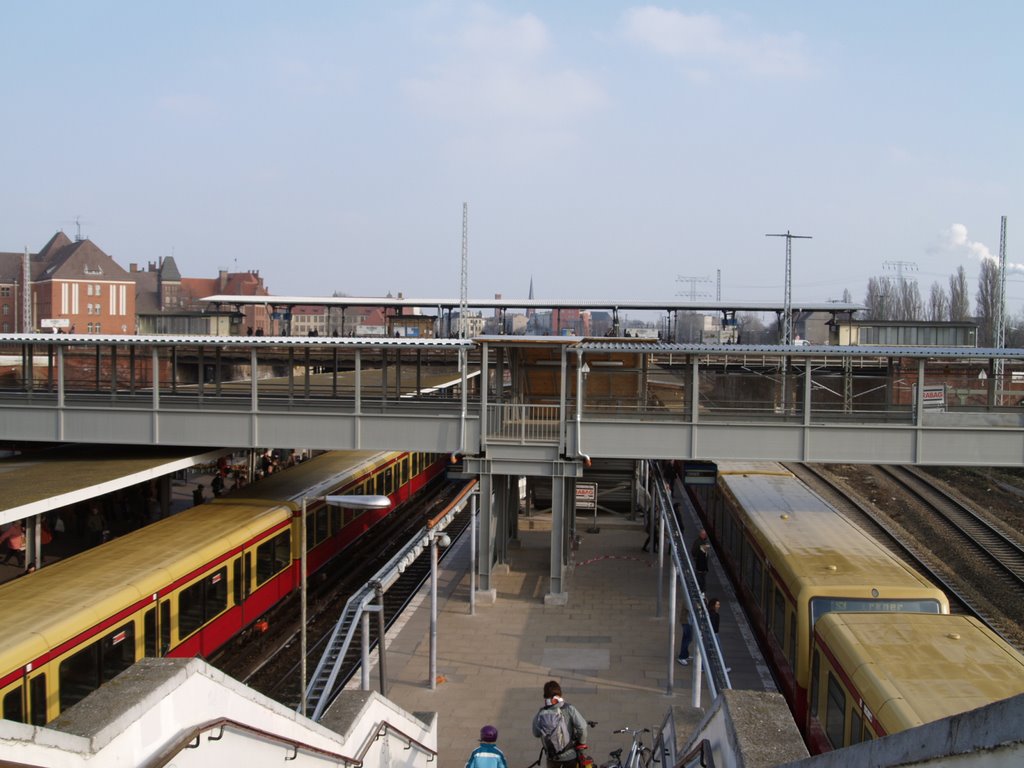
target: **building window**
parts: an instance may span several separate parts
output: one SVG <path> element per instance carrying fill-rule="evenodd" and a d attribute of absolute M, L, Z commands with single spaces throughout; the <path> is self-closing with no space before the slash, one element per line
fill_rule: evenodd
<path fill-rule="evenodd" d="M 87 288 L 87 295 L 92 297 L 93 293 L 93 285 L 88 283 Z"/>
<path fill-rule="evenodd" d="M 8 304 L 4 304 L 2 308 L 2 314 L 5 316 L 9 315 L 10 311 L 10 307 Z"/>
<path fill-rule="evenodd" d="M 9 297 L 12 295 L 12 291 L 11 286 L 7 285 L 3 285 L 5 286 L 0 286 L 0 297 Z"/>
<path fill-rule="evenodd" d="M 95 285 L 94 288 L 94 292 L 96 296 L 101 296 L 102 294 L 101 285 Z"/>

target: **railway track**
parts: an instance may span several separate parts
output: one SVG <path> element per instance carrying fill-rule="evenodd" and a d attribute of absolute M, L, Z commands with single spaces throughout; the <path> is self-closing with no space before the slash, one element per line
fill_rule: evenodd
<path fill-rule="evenodd" d="M 408 540 L 422 530 L 423 521 L 450 504 L 463 486 L 449 483 L 431 492 L 428 497 L 413 502 L 391 526 L 357 542 L 325 569 L 311 578 L 310 583 L 317 582 L 316 596 L 309 599 L 307 673 L 311 675 L 337 619 L 337 613 L 352 594 L 359 590 Z M 264 642 L 262 652 L 239 662 L 244 669 L 234 674 L 249 686 L 293 709 L 298 709 L 300 699 L 298 599 L 293 599 L 286 615 L 277 619 L 278 629 L 272 642 Z M 427 549 L 384 594 L 384 610 L 387 628 L 397 619 L 429 575 L 429 554 Z M 341 690 L 346 682 L 358 669 L 361 659 L 358 644 L 354 644 L 344 662 L 335 690 Z M 446 531 L 454 541 L 469 522 L 468 510 L 454 518 Z M 375 649 L 378 639 L 376 621 L 370 621 L 370 647 Z M 448 550 L 441 550 L 442 559 Z"/>
<path fill-rule="evenodd" d="M 896 489 L 901 501 L 894 497 L 889 504 L 870 504 L 850 497 L 855 491 L 830 477 L 822 468 L 812 466 L 790 466 L 791 470 L 818 492 L 824 487 L 832 489 L 828 501 L 890 547 L 898 547 L 906 558 L 942 586 L 950 597 L 952 611 L 964 610 L 976 616 L 1016 647 L 1024 649 L 1024 636 L 1021 629 L 1024 618 L 1024 550 L 955 497 L 936 487 L 934 480 L 917 470 L 898 467 L 875 467 L 872 471 Z"/>

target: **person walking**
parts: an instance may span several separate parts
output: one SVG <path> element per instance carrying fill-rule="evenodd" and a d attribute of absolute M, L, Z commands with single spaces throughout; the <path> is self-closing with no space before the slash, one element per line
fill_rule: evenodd
<path fill-rule="evenodd" d="M 684 600 L 682 605 L 681 614 L 682 638 L 679 653 L 677 657 L 677 661 L 680 665 L 685 666 L 689 664 L 690 654 L 690 647 L 693 637 L 693 630 L 690 621 L 689 610 Z"/>
<path fill-rule="evenodd" d="M 570 768 L 578 765 L 578 755 L 576 745 L 586 744 L 589 724 L 574 706 L 564 701 L 560 685 L 555 679 L 545 683 L 543 690 L 544 705 L 535 715 L 532 726 L 532 734 L 541 740 L 544 752 L 547 758 L 546 764 L 547 768 Z"/>
<path fill-rule="evenodd" d="M 471 753 L 465 768 L 508 768 L 508 763 L 503 753 L 497 746 L 498 730 L 492 725 L 486 725 L 481 728 L 480 735 L 480 745 Z"/>
<path fill-rule="evenodd" d="M 694 567 L 697 581 L 702 597 L 706 591 L 706 580 L 709 567 L 709 554 L 710 544 L 706 530 L 702 528 L 699 532 L 698 536 L 694 541 L 690 552 Z"/>

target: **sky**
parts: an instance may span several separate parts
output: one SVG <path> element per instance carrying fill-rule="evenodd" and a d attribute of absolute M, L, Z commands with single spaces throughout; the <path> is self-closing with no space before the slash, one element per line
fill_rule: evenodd
<path fill-rule="evenodd" d="M 813 239 L 792 241 L 793 301 L 863 300 L 869 276 L 917 278 L 922 296 L 964 265 L 973 298 L 981 259 L 998 256 L 1001 217 L 1007 215 L 1008 313 L 1024 308 L 1024 201 L 1023 2 L 920 0 L 830 3 L 790 0 L 721 3 L 535 2 L 266 2 L 259 0 L 139 2 L 10 1 L 0 4 L 0 169 L 0 251 L 39 250 L 58 229 L 88 237 L 125 267 L 173 256 L 184 276 L 211 277 L 219 270 L 258 270 L 273 295 L 459 297 L 466 203 L 469 298 L 526 298 L 532 276 L 536 298 L 783 300 L 786 241 L 764 235 L 790 231 Z"/>

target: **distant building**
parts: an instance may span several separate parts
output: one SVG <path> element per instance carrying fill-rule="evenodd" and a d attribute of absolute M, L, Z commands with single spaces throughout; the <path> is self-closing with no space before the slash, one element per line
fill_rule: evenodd
<path fill-rule="evenodd" d="M 199 300 L 211 295 L 222 294 L 257 296 L 270 295 L 257 271 L 234 273 L 221 270 L 216 278 L 183 278 L 173 257 L 165 257 L 156 262 L 149 262 L 147 270 L 141 271 L 135 263 L 129 264 L 130 274 L 135 282 L 139 334 L 229 335 L 244 335 L 250 332 L 273 335 L 277 330 L 267 307 L 259 305 L 247 305 L 240 312 L 229 308 L 218 310 Z"/>
<path fill-rule="evenodd" d="M 327 308 L 321 305 L 292 306 L 290 322 L 290 336 L 329 336 L 328 323 L 328 316 Z"/>
<path fill-rule="evenodd" d="M 839 320 L 830 327 L 829 343 L 838 345 L 968 347 L 976 347 L 978 328 L 975 322 L 886 321 L 861 320 Z"/>
<path fill-rule="evenodd" d="M 411 315 L 402 314 L 388 317 L 387 335 L 391 337 L 414 338 L 435 338 L 435 317 L 421 314 Z"/>
<path fill-rule="evenodd" d="M 127 271 L 88 238 L 72 241 L 64 232 L 57 232 L 38 253 L 28 255 L 30 291 L 30 320 L 26 329 L 23 319 L 24 253 L 0 253 L 0 329 L 4 332 L 48 332 L 52 329 L 79 334 L 127 335 L 138 334 L 240 335 L 250 331 L 270 335 L 275 329 L 266 305 L 247 306 L 241 312 L 233 309 L 216 310 L 199 300 L 216 293 L 255 296 L 270 295 L 257 272 L 232 273 L 221 270 L 216 278 L 183 278 L 172 256 L 164 258 L 142 270 L 133 262 Z"/>
<path fill-rule="evenodd" d="M 9 332 L 49 332 L 53 327 L 65 332 L 115 335 L 136 333 L 135 295 L 133 282 L 126 271 L 90 240 L 83 239 L 73 242 L 62 232 L 57 232 L 38 254 L 29 254 L 28 261 L 31 287 L 29 293 L 30 320 L 27 329 L 22 318 L 26 293 L 24 289 L 24 254 L 0 253 L 0 327 Z"/>

